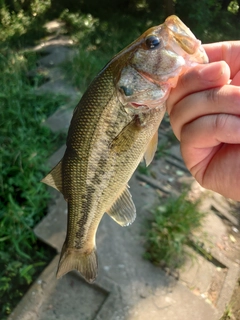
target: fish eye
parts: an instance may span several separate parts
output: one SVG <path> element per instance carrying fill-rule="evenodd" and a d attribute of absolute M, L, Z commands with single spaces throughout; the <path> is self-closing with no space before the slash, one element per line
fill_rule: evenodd
<path fill-rule="evenodd" d="M 153 50 L 158 48 L 160 44 L 160 39 L 157 37 L 153 35 L 150 35 L 150 36 L 146 38 L 145 42 L 148 49 Z"/>

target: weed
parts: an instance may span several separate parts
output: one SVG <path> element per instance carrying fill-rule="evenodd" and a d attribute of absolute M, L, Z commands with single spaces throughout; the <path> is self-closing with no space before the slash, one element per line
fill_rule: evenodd
<path fill-rule="evenodd" d="M 225 309 L 224 313 L 220 320 L 229 320 L 233 319 L 232 316 L 232 309 L 230 305 L 227 305 Z"/>
<path fill-rule="evenodd" d="M 155 159 L 159 159 L 163 157 L 168 155 L 169 154 L 169 150 L 171 146 L 170 142 L 168 141 L 167 136 L 162 143 L 159 143 L 155 154 Z"/>
<path fill-rule="evenodd" d="M 182 266 L 188 253 L 186 246 L 194 240 L 193 231 L 201 225 L 201 221 L 204 216 L 204 214 L 198 210 L 199 201 L 191 202 L 187 200 L 186 191 L 177 198 L 168 198 L 165 203 L 152 210 L 153 218 L 149 225 L 149 229 L 147 232 L 147 241 L 145 257 L 155 264 L 172 269 L 178 268 Z"/>
<path fill-rule="evenodd" d="M 140 163 L 138 166 L 137 171 L 138 169 L 139 173 L 149 176 L 150 176 L 149 166 L 148 168 L 145 164 L 146 163 Z"/>
<path fill-rule="evenodd" d="M 170 130 L 168 130 L 166 135 L 168 139 L 168 140 L 170 143 L 171 144 L 175 144 L 179 142 L 172 130 L 171 128 Z"/>

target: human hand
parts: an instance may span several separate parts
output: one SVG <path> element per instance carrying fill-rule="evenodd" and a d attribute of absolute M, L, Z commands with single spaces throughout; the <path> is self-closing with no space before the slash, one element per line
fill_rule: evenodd
<path fill-rule="evenodd" d="M 172 90 L 167 102 L 167 110 L 169 114 L 172 127 L 175 134 L 180 141 L 182 155 L 187 167 L 198 182 L 205 188 L 210 189 L 234 200 L 240 200 L 240 41 L 233 42 L 224 42 L 205 45 L 204 47 L 209 57 L 210 63 L 206 65 L 198 65 L 190 70 L 180 78 L 177 87 Z"/>

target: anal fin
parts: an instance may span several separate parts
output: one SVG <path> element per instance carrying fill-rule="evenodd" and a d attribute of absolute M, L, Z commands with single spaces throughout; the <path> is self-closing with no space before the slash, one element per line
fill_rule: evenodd
<path fill-rule="evenodd" d="M 60 192 L 62 192 L 62 162 L 60 161 L 49 173 L 46 177 L 40 181 L 54 188 Z"/>
<path fill-rule="evenodd" d="M 129 191 L 127 186 L 116 200 L 112 206 L 107 212 L 112 219 L 122 226 L 125 226 L 129 225 L 135 220 L 136 216 L 136 209 L 134 204 L 132 200 L 132 197 Z"/>

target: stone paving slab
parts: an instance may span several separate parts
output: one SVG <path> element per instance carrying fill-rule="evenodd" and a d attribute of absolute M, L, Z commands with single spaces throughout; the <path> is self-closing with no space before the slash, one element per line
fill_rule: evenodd
<path fill-rule="evenodd" d="M 99 319 L 109 319 L 109 312 L 113 307 L 119 296 L 119 292 L 117 286 L 108 280 L 103 278 L 102 281 L 92 285 L 87 284 L 76 272 L 71 272 L 60 280 L 57 280 L 55 275 L 59 256 L 58 254 L 31 287 L 28 292 L 11 315 L 10 314 L 9 320 L 64 320 L 75 320 L 79 319 L 84 320 Z M 111 307 L 109 310 L 109 304 Z"/>
<path fill-rule="evenodd" d="M 49 117 L 46 120 L 43 124 L 44 125 L 52 129 L 53 132 L 63 131 L 67 131 L 69 127 L 70 122 L 72 117 L 73 112 L 73 108 L 71 107 L 72 103 L 69 105 L 63 106 L 61 107 Z"/>
<path fill-rule="evenodd" d="M 40 94 L 42 94 L 46 92 L 49 93 L 53 93 L 63 95 L 71 95 L 75 100 L 78 95 L 78 91 L 75 89 L 69 84 L 68 85 L 64 79 L 57 79 L 59 80 L 49 81 L 47 82 L 42 85 L 37 89 L 37 93 Z"/>
<path fill-rule="evenodd" d="M 51 68 L 62 63 L 72 59 L 75 53 L 73 52 L 75 51 L 70 48 L 66 47 L 57 45 L 48 45 L 39 50 L 36 50 L 40 53 L 44 53 L 45 55 L 38 60 L 38 65 L 44 67 L 48 68 L 50 67 Z"/>

